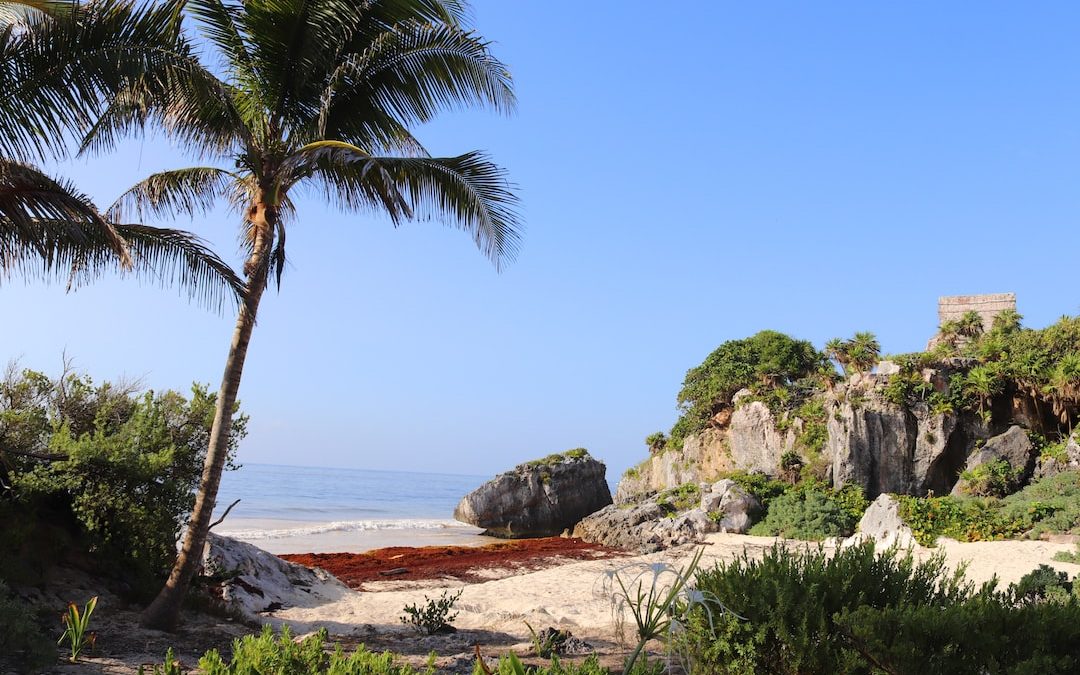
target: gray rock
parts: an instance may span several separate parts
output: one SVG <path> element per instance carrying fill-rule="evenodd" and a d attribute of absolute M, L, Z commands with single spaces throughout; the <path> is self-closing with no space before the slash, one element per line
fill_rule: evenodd
<path fill-rule="evenodd" d="M 1050 477 L 1065 471 L 1080 469 L 1080 446 L 1074 437 L 1070 437 L 1065 448 L 1064 458 L 1059 459 L 1047 456 L 1043 456 L 1038 459 L 1033 479 L 1038 480 Z"/>
<path fill-rule="evenodd" d="M 521 465 L 510 471 L 497 476 L 464 497 L 454 511 L 455 519 L 485 529 L 485 534 L 507 538 L 520 538 L 554 536 L 574 527 L 581 519 L 612 503 L 610 491 L 605 479 L 606 466 L 586 454 L 582 456 L 564 456 Z"/>
<path fill-rule="evenodd" d="M 751 526 L 761 510 L 760 502 L 732 480 L 722 480 L 710 485 L 703 486 L 701 501 L 697 507 L 672 515 L 669 508 L 657 503 L 658 496 L 654 495 L 636 504 L 613 504 L 583 519 L 573 531 L 573 536 L 591 542 L 626 550 L 649 552 L 683 544 L 701 541 L 706 534 L 719 531 L 743 533 Z"/>
<path fill-rule="evenodd" d="M 892 376 L 900 373 L 901 369 L 899 365 L 892 361 L 884 360 L 878 363 L 875 370 L 876 374 L 882 376 Z"/>
<path fill-rule="evenodd" d="M 794 448 L 795 433 L 780 434 L 776 428 L 776 422 L 768 406 L 760 401 L 752 401 L 738 406 L 731 417 L 728 433 L 731 457 L 735 468 L 746 471 L 777 475 L 780 469 L 780 461 L 784 453 Z"/>
<path fill-rule="evenodd" d="M 251 544 L 215 534 L 210 532 L 204 552 L 201 572 L 211 583 L 219 583 L 225 606 L 239 613 L 247 620 L 261 622 L 265 620 L 263 613 L 286 607 L 311 607 L 340 599 L 352 591 L 329 573 L 317 568 L 312 569 L 283 560 Z"/>
<path fill-rule="evenodd" d="M 757 498 L 747 492 L 733 480 L 725 479 L 715 483 L 703 492 L 699 509 L 710 516 L 720 531 L 744 534 L 760 515 L 761 505 Z"/>
<path fill-rule="evenodd" d="M 970 455 L 966 463 L 966 471 L 1004 459 L 1014 470 L 1020 472 L 1019 483 L 1024 484 L 1033 475 L 1036 459 L 1033 446 L 1026 430 L 1018 426 L 1012 426 L 1005 432 L 987 440 L 984 446 Z M 968 483 L 961 478 L 954 487 L 953 494 L 960 494 L 964 492 Z"/>
<path fill-rule="evenodd" d="M 913 531 L 902 519 L 899 512 L 899 503 L 895 496 L 887 494 L 883 494 L 878 496 L 865 512 L 858 525 L 856 534 L 844 542 L 845 545 L 859 541 L 870 540 L 884 547 L 895 546 L 906 549 L 917 545 Z"/>
<path fill-rule="evenodd" d="M 835 411 L 827 419 L 828 438 L 825 451 L 832 460 L 831 475 L 834 488 L 852 484 L 860 486 L 872 497 L 884 492 L 907 493 L 914 481 L 911 459 L 918 433 L 917 423 L 906 410 L 874 396 L 872 390 L 848 387 L 847 396 L 835 406 Z"/>

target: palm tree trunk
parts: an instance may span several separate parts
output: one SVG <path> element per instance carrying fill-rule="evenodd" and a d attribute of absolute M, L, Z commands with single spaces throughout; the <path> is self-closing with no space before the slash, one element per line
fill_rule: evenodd
<path fill-rule="evenodd" d="M 246 298 L 239 310 L 219 392 L 201 480 L 182 546 L 166 583 L 155 599 L 142 613 L 140 622 L 144 627 L 172 631 L 177 624 L 182 604 L 194 575 L 200 566 L 222 475 L 227 458 L 233 413 L 249 343 L 256 320 L 257 310 L 266 286 L 268 264 L 273 241 L 273 221 L 276 216 L 261 203 L 253 207 L 249 216 L 256 234 L 252 253 L 245 267 L 248 273 Z"/>

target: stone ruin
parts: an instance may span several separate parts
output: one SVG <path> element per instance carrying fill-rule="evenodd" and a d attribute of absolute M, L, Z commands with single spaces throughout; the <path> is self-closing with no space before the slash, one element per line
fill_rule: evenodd
<path fill-rule="evenodd" d="M 988 330 L 992 326 L 993 320 L 997 315 L 1006 310 L 1016 310 L 1016 298 L 1015 293 L 948 296 L 938 297 L 938 314 L 939 326 L 951 321 L 959 320 L 969 311 L 977 312 L 982 320 L 984 328 Z M 930 340 L 927 349 L 931 349 L 941 340 L 940 331 Z"/>

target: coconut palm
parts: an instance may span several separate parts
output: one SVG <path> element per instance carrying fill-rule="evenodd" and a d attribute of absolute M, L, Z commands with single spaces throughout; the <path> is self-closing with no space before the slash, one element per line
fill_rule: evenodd
<path fill-rule="evenodd" d="M 515 103 L 507 68 L 490 54 L 487 44 L 464 25 L 465 5 L 455 0 L 189 0 L 185 9 L 205 43 L 220 80 L 202 68 L 203 75 L 144 80 L 118 95 L 84 140 L 86 149 L 108 146 L 117 136 L 148 123 L 160 127 L 206 161 L 204 165 L 150 175 L 124 195 L 109 212 L 116 220 L 128 215 L 173 217 L 198 213 L 223 197 L 237 208 L 245 254 L 246 291 L 227 356 L 201 484 L 180 552 L 166 585 L 142 616 L 145 626 L 174 627 L 182 599 L 200 560 L 226 457 L 231 417 L 259 305 L 270 281 L 280 284 L 286 260 L 285 237 L 297 211 L 293 191 L 303 186 L 348 212 L 383 212 L 396 225 L 408 219 L 442 218 L 467 232 L 497 267 L 514 255 L 520 235 L 516 199 L 502 171 L 478 151 L 441 159 L 430 156 L 408 127 L 432 119 L 442 108 L 481 104 L 508 111 Z"/>
<path fill-rule="evenodd" d="M 197 238 L 185 232 L 106 220 L 88 197 L 63 180 L 52 178 L 29 162 L 63 155 L 70 130 L 84 128 L 105 96 L 128 85 L 135 77 L 161 71 L 162 67 L 180 62 L 174 57 L 161 58 L 160 47 L 175 36 L 175 8 L 138 10 L 128 5 L 95 4 L 88 9 L 72 3 L 43 0 L 0 1 L 0 99 L 0 280 L 13 273 L 23 276 L 66 277 L 70 287 L 82 283 L 111 268 L 132 271 L 165 282 L 173 281 L 212 304 L 242 294 L 243 282 Z"/>

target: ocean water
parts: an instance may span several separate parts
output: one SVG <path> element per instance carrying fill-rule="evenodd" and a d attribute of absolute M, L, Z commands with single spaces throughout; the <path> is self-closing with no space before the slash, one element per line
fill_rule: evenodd
<path fill-rule="evenodd" d="M 478 534 L 482 531 L 453 520 L 453 509 L 463 496 L 480 485 L 490 477 L 314 467 L 244 464 L 239 470 L 224 473 L 217 501 L 216 518 L 235 500 L 241 500 L 214 532 L 246 541 L 274 553 L 362 551 L 389 546 L 476 545 L 493 541 Z"/>

